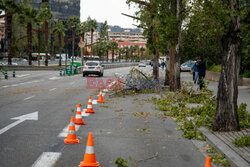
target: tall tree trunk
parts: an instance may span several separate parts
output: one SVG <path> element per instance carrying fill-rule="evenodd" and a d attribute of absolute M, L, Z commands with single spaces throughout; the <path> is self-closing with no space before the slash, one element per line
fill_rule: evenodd
<path fill-rule="evenodd" d="M 108 50 L 106 51 L 107 57 L 107 61 L 108 63 L 109 55 L 109 51 Z"/>
<path fill-rule="evenodd" d="M 45 66 L 48 66 L 48 57 L 49 59 L 48 52 L 48 23 L 46 20 L 44 24 L 45 24 Z"/>
<path fill-rule="evenodd" d="M 154 57 L 153 72 L 153 77 L 154 79 L 158 79 L 159 77 L 159 53 L 157 47 L 155 50 Z"/>
<path fill-rule="evenodd" d="M 74 62 L 74 52 L 75 38 L 75 26 L 73 29 L 73 33 L 72 46 L 72 66 Z"/>
<path fill-rule="evenodd" d="M 28 22 L 30 23 L 27 23 L 27 35 L 28 47 L 27 52 L 28 50 L 29 65 L 32 65 L 32 23 Z"/>
<path fill-rule="evenodd" d="M 93 41 L 93 32 L 94 32 L 92 28 L 91 31 L 91 56 L 93 56 L 92 52 L 94 51 L 92 49 L 94 48 L 92 47 Z"/>
<path fill-rule="evenodd" d="M 119 62 L 120 64 L 121 57 L 121 53 L 119 51 Z"/>
<path fill-rule="evenodd" d="M 7 15 L 7 32 L 8 48 L 8 65 L 11 65 L 12 63 L 13 52 L 12 47 L 12 17 L 13 19 L 12 15 Z"/>
<path fill-rule="evenodd" d="M 60 53 L 59 58 L 59 66 L 61 67 L 62 64 L 61 59 L 62 59 L 61 56 L 61 48 L 62 44 L 61 33 L 58 34 L 59 44 L 59 55 Z"/>
<path fill-rule="evenodd" d="M 174 48 L 171 47 L 170 50 L 170 58 L 169 62 L 170 66 L 169 75 L 169 81 L 170 91 L 175 91 L 175 89 L 174 85 L 175 77 L 174 73 L 175 71 L 174 66 L 175 62 L 174 64 L 175 61 Z"/>
<path fill-rule="evenodd" d="M 181 15 L 182 5 L 183 7 L 182 2 L 182 0 L 177 0 L 177 11 L 176 16 L 178 20 L 178 28 L 177 26 L 178 37 L 176 46 L 175 51 L 175 61 L 174 59 L 175 63 L 174 68 L 175 68 L 174 73 L 175 77 L 174 78 L 174 91 L 179 90 L 181 89 L 181 85 L 180 72 L 180 67 L 181 51 L 181 31 L 182 19 Z"/>
<path fill-rule="evenodd" d="M 170 54 L 169 56 L 170 53 L 168 47 L 167 49 L 166 60 L 165 64 L 166 63 L 165 78 L 164 85 L 169 85 L 169 83 L 170 81 L 169 82 L 170 76 L 169 77 L 170 73 L 169 75 L 170 69 Z"/>
<path fill-rule="evenodd" d="M 81 51 L 82 63 L 82 67 L 84 63 L 84 51 L 85 45 L 84 41 L 85 37 L 85 33 L 84 32 L 82 36 L 83 48 L 82 46 Z"/>
<path fill-rule="evenodd" d="M 67 51 L 68 53 L 67 48 L 67 40 L 68 39 L 64 38 L 65 52 L 65 68 L 67 65 L 67 60 L 68 58 L 67 59 L 68 55 Z"/>
<path fill-rule="evenodd" d="M 112 50 L 112 63 L 114 63 L 114 50 Z"/>
<path fill-rule="evenodd" d="M 239 69 L 240 63 L 240 58 L 241 34 L 240 16 L 231 17 L 229 25 L 229 29 L 227 33 L 222 37 L 222 46 L 223 50 L 221 74 L 218 87 L 217 100 L 217 106 L 216 115 L 213 124 L 214 130 L 221 131 L 232 131 L 240 129 L 237 111 L 238 86 Z M 222 2 L 234 11 L 239 12 L 239 0 L 225 0 Z"/>
<path fill-rule="evenodd" d="M 40 50 L 41 44 L 41 33 L 40 26 L 37 33 L 38 39 L 38 66 L 40 66 L 40 52 L 41 48 Z"/>

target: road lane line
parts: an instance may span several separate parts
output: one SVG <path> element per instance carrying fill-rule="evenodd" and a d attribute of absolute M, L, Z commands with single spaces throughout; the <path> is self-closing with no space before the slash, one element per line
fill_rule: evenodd
<path fill-rule="evenodd" d="M 19 86 L 17 84 L 13 84 L 10 86 L 14 87 Z"/>
<path fill-rule="evenodd" d="M 9 87 L 9 85 L 5 85 L 5 86 L 2 87 L 5 88 Z"/>
<path fill-rule="evenodd" d="M 53 88 L 48 91 L 53 91 L 57 89 L 58 88 Z"/>
<path fill-rule="evenodd" d="M 24 101 L 28 100 L 36 96 L 31 96 L 26 98 L 25 97 Z"/>
<path fill-rule="evenodd" d="M 60 158 L 61 154 L 62 153 L 56 152 L 43 152 L 42 154 L 35 162 L 32 166 L 33 167 L 53 167 L 57 160 Z"/>

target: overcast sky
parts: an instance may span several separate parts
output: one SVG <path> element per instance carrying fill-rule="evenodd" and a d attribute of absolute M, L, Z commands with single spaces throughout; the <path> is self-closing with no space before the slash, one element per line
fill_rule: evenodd
<path fill-rule="evenodd" d="M 121 15 L 121 13 L 124 13 L 132 15 L 134 14 L 135 9 L 132 7 L 129 9 L 128 5 L 126 4 L 126 0 L 81 0 L 81 21 L 85 21 L 89 15 L 92 19 L 96 19 L 99 22 L 103 22 L 107 20 L 109 25 L 118 25 L 124 28 L 137 28 L 131 24 L 136 24 L 136 22 L 131 18 Z"/>

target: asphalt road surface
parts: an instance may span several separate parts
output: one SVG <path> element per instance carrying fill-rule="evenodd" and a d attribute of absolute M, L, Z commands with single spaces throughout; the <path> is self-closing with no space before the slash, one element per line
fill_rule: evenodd
<path fill-rule="evenodd" d="M 102 167 L 115 167 L 115 161 L 118 157 L 122 157 L 126 158 L 131 157 L 142 161 L 137 166 L 149 167 L 156 166 L 162 167 L 183 166 L 203 166 L 205 158 L 192 142 L 181 137 L 181 132 L 175 131 L 176 125 L 170 118 L 163 122 L 152 119 L 149 125 L 141 120 L 137 120 L 134 116 L 126 116 L 126 113 L 136 107 L 142 110 L 154 110 L 150 105 L 146 103 L 138 107 L 136 104 L 132 104 L 134 98 L 123 98 L 112 100 L 103 97 L 107 102 L 106 106 L 112 106 L 111 108 L 98 104 L 93 106 L 96 113 L 92 115 L 83 117 L 86 125 L 77 128 L 77 136 L 80 140 L 80 144 L 64 145 L 63 140 L 67 132 L 67 126 L 73 113 L 71 109 L 76 109 L 78 103 L 81 103 L 85 109 L 90 95 L 96 100 L 98 92 L 93 89 L 87 89 L 87 80 L 80 75 L 60 77 L 59 72 L 53 71 L 24 71 L 15 73 L 18 77 L 0 81 L 0 167 L 12 167 L 16 166 L 25 167 L 31 166 L 36 167 L 69 167 L 78 166 L 83 159 L 88 135 L 88 132 L 93 132 L 94 138 L 96 156 Z M 103 79 L 104 83 L 110 78 L 114 78 L 115 74 L 123 75 L 128 73 L 129 67 L 120 68 L 105 70 L 104 77 L 97 79 Z M 159 129 L 154 132 L 153 137 L 146 134 L 139 134 L 145 125 L 149 129 Z M 150 72 L 152 68 L 148 67 L 143 70 Z M 119 112 L 114 111 L 121 108 L 124 115 Z M 149 158 L 159 154 L 156 158 Z M 142 162 L 148 158 L 149 160 Z"/>

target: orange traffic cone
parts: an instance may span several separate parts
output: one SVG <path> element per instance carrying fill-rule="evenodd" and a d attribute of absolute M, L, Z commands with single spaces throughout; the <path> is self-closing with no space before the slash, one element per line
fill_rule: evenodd
<path fill-rule="evenodd" d="M 76 125 L 85 125 L 85 123 L 83 122 L 81 110 L 81 104 L 79 103 L 77 108 L 75 122 Z"/>
<path fill-rule="evenodd" d="M 97 103 L 104 103 L 102 94 L 102 90 L 100 90 L 99 97 L 97 101 Z"/>
<path fill-rule="evenodd" d="M 84 159 L 81 163 L 80 161 L 80 165 L 77 167 L 99 167 L 99 162 L 96 161 L 96 159 L 94 151 L 94 145 L 92 133 L 90 132 L 88 136 L 88 139 L 85 152 Z"/>
<path fill-rule="evenodd" d="M 66 144 L 79 143 L 79 141 L 76 136 L 75 128 L 74 119 L 74 115 L 73 117 L 72 115 L 71 120 L 68 131 L 67 137 L 68 138 L 64 139 L 64 143 Z"/>
<path fill-rule="evenodd" d="M 211 160 L 209 156 L 206 157 L 205 167 L 211 167 Z"/>
<path fill-rule="evenodd" d="M 89 96 L 89 99 L 87 109 L 85 113 L 95 113 L 92 107 L 92 103 L 91 96 Z"/>

